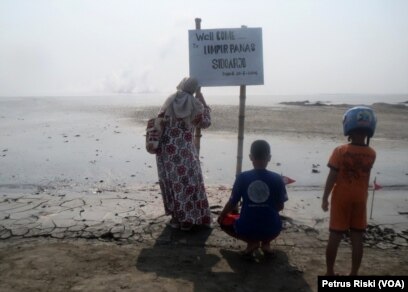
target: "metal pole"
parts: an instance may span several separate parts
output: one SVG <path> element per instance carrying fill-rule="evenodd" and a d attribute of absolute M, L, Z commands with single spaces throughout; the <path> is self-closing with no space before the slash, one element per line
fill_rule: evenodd
<path fill-rule="evenodd" d="M 236 175 L 236 176 L 240 174 L 242 171 L 243 149 L 244 136 L 245 114 L 246 91 L 246 86 L 241 84 L 240 89 L 240 94 L 239 115 L 238 136 L 237 156 Z M 242 28 L 247 28 L 243 24 Z"/>
<path fill-rule="evenodd" d="M 237 157 L 236 175 L 240 174 L 242 170 L 243 150 L 244 135 L 245 113 L 246 91 L 246 86 L 241 84 L 240 88 L 240 92 L 239 117 L 238 138 Z"/>
<path fill-rule="evenodd" d="M 195 145 L 198 156 L 199 156 L 200 150 L 200 142 L 202 134 L 201 133 L 201 128 L 198 128 L 198 126 L 195 130 L 194 141 L 194 145 Z M 201 28 L 201 18 L 195 18 L 195 26 L 196 30 L 200 30 Z M 196 90 L 196 94 L 201 92 L 201 87 L 198 87 Z"/>

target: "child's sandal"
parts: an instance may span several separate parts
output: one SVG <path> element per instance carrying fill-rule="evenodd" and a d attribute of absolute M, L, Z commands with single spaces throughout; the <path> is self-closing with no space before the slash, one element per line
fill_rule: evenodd
<path fill-rule="evenodd" d="M 240 251 L 240 256 L 245 260 L 253 260 L 254 256 L 254 251 L 242 251 L 241 253 Z"/>
<path fill-rule="evenodd" d="M 262 250 L 263 253 L 265 258 L 269 259 L 273 259 L 276 258 L 276 253 L 274 251 L 266 250 Z"/>

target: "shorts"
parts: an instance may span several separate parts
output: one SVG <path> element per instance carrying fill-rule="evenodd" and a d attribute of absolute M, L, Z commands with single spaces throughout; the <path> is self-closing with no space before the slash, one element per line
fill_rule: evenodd
<path fill-rule="evenodd" d="M 232 214 L 230 213 L 226 215 L 226 216 L 223 220 L 220 225 L 221 229 L 229 235 L 235 238 L 242 240 L 246 242 L 253 242 L 257 241 L 268 242 L 273 240 L 280 234 L 278 233 L 267 238 L 262 238 L 256 239 L 252 238 L 248 238 L 237 233 L 235 229 L 235 221 L 239 219 L 240 215 L 238 214 Z"/>
<path fill-rule="evenodd" d="M 350 230 L 361 231 L 365 231 L 367 226 L 366 201 L 354 202 L 350 203 L 349 201 L 343 200 L 334 200 L 332 199 L 330 211 L 330 231 L 344 232 Z"/>

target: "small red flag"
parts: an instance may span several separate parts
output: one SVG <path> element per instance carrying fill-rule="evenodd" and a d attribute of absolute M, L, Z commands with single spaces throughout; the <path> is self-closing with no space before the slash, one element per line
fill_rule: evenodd
<path fill-rule="evenodd" d="M 374 181 L 374 190 L 378 190 L 384 188 L 382 186 L 378 184 Z"/>
<path fill-rule="evenodd" d="M 286 176 L 282 176 L 283 181 L 285 185 L 286 185 L 296 182 L 296 181 Z"/>

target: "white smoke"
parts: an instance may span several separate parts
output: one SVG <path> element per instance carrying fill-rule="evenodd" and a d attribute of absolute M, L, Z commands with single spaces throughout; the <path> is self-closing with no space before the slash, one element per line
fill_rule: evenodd
<path fill-rule="evenodd" d="M 146 70 L 138 73 L 133 70 L 129 69 L 124 69 L 117 72 L 112 73 L 105 77 L 103 84 L 103 91 L 107 91 L 109 93 L 129 94 L 134 93 L 140 93 L 153 92 L 154 90 L 151 86 L 149 81 L 150 77 L 150 71 Z"/>

